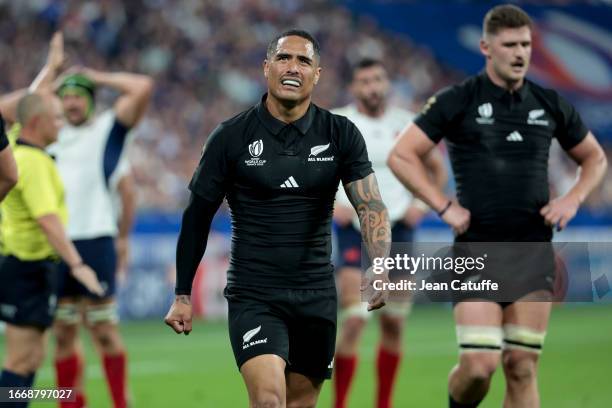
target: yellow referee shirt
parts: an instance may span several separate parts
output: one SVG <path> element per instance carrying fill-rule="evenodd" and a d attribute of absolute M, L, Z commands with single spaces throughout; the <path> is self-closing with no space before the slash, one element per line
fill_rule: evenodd
<path fill-rule="evenodd" d="M 17 139 L 13 152 L 17 165 L 19 177 L 18 183 L 8 194 L 0 206 L 2 213 L 2 222 L 0 226 L 0 232 L 4 246 L 3 251 L 5 255 L 12 255 L 21 260 L 28 261 L 40 260 L 57 255 L 36 220 L 42 216 L 52 214 L 58 215 L 63 224 L 67 224 L 67 211 L 65 203 L 64 188 L 53 159 L 42 149 Z"/>

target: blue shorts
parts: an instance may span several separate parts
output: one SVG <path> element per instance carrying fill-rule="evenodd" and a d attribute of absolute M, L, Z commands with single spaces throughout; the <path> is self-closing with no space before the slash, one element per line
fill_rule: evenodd
<path fill-rule="evenodd" d="M 337 227 L 336 232 L 337 234 L 338 254 L 336 262 L 336 270 L 345 267 L 362 268 L 361 255 L 361 249 L 362 239 L 360 231 L 356 230 L 352 224 L 342 227 Z M 406 225 L 401 221 L 397 221 L 392 226 L 392 241 L 395 243 L 412 242 L 414 235 L 414 230 L 410 227 Z"/>
<path fill-rule="evenodd" d="M 13 256 L 5 256 L 0 265 L 0 314 L 0 320 L 18 326 L 25 326 L 36 327 L 44 330 L 52 325 L 57 301 L 57 269 L 60 262 L 49 259 L 36 261 L 23 261 Z"/>
<path fill-rule="evenodd" d="M 91 267 L 95 272 L 105 292 L 102 298 L 111 297 L 115 294 L 116 283 L 117 256 L 113 237 L 101 237 L 99 238 L 73 241 L 76 248 L 82 258 L 84 263 Z M 94 299 L 100 299 L 100 297 L 90 292 L 70 274 L 70 270 L 66 264 L 62 264 L 59 275 L 59 294 L 60 298 L 67 297 L 78 297 L 83 296 Z"/>

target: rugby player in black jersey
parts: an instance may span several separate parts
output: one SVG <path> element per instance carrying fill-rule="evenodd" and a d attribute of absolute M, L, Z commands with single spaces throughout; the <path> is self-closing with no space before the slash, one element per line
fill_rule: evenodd
<path fill-rule="evenodd" d="M 388 159 L 388 163 L 398 178 L 416 195 L 428 203 L 456 233 L 456 242 L 550 242 L 554 228 L 562 230 L 575 215 L 580 205 L 600 182 L 607 166 L 605 154 L 593 135 L 584 125 L 575 109 L 553 90 L 544 88 L 525 78 L 532 51 L 532 21 L 524 11 L 513 5 L 499 5 L 485 15 L 480 50 L 487 60 L 484 71 L 458 85 L 444 89 L 430 99 L 412 125 L 406 129 Z M 501 361 L 506 379 L 505 407 L 540 407 L 536 376 L 538 358 L 543 344 L 552 303 L 546 301 L 532 302 L 527 301 L 551 299 L 554 268 L 531 268 L 527 289 L 512 302 L 480 301 L 464 298 L 455 302 L 454 314 L 460 351 L 459 362 L 449 375 L 449 407 L 476 407 L 487 393 L 492 375 Z M 549 196 L 547 167 L 550 143 L 555 137 L 570 157 L 581 167 L 574 186 L 564 195 L 551 200 Z M 456 182 L 458 201 L 449 200 L 426 175 L 422 159 L 444 137 L 447 143 Z M 514 259 L 511 277 L 522 272 L 523 259 Z"/>
<path fill-rule="evenodd" d="M 353 123 L 311 103 L 311 94 L 321 74 L 319 44 L 308 32 L 293 29 L 276 37 L 269 45 L 263 68 L 269 90 L 257 105 L 219 125 L 208 138 L 200 163 L 190 184 L 191 198 L 184 214 L 177 249 L 177 271 L 176 298 L 165 320 L 177 333 L 188 333 L 192 330 L 190 296 L 193 277 L 204 252 L 212 218 L 223 199 L 227 199 L 232 215 L 232 250 L 225 296 L 228 300 L 230 338 L 237 364 L 245 382 L 251 407 L 315 406 L 324 379 L 331 377 L 336 331 L 337 300 L 331 261 L 331 220 L 335 195 L 340 181 L 360 217 L 362 237 L 370 257 L 388 256 L 390 246 L 390 227 L 387 210 L 381 199 L 363 138 Z M 369 301 L 369 310 L 383 307 L 386 293 L 373 291 Z M 372 277 L 364 282 L 364 287 L 372 282 Z"/>

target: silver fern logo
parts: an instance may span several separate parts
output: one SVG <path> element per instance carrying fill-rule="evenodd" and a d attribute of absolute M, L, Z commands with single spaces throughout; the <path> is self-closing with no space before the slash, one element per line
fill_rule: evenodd
<path fill-rule="evenodd" d="M 318 157 L 317 156 L 323 152 L 327 151 L 332 143 L 329 143 L 325 145 L 321 145 L 313 146 L 311 149 L 310 154 L 308 158 L 308 162 L 333 162 L 334 158 L 334 156 Z"/>
<path fill-rule="evenodd" d="M 246 332 L 243 336 L 243 342 L 245 343 L 251 340 L 256 334 L 260 332 L 261 328 L 261 324 L 260 326 Z"/>
<path fill-rule="evenodd" d="M 329 148 L 330 144 L 329 142 L 327 145 L 321 145 L 315 146 L 311 148 L 310 156 L 316 156 Z"/>
<path fill-rule="evenodd" d="M 266 344 L 268 339 L 267 337 L 263 339 L 260 339 L 251 341 L 255 335 L 257 335 L 261 330 L 261 325 L 257 327 L 246 332 L 243 336 L 243 342 L 242 349 L 244 350 L 252 346 L 254 346 L 260 344 Z"/>

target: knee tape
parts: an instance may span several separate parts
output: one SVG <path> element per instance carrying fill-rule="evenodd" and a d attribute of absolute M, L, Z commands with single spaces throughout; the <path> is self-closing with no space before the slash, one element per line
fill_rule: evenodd
<path fill-rule="evenodd" d="M 527 327 L 516 325 L 508 324 L 503 326 L 504 336 L 504 349 L 513 349 L 526 351 L 540 354 L 544 343 L 546 332 L 537 331 Z"/>
<path fill-rule="evenodd" d="M 461 354 L 462 353 L 469 352 L 501 352 L 502 346 L 503 332 L 500 327 L 492 326 L 462 325 L 457 325 L 456 330 L 457 339 Z"/>

